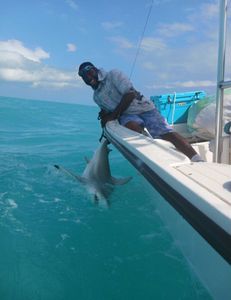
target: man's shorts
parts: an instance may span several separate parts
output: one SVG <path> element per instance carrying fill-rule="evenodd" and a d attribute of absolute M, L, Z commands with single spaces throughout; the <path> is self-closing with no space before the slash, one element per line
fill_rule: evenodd
<path fill-rule="evenodd" d="M 157 138 L 165 134 L 173 131 L 173 130 L 168 124 L 165 120 L 156 109 L 155 109 L 139 114 L 124 114 L 120 116 L 119 121 L 121 125 L 125 126 L 128 122 L 132 121 L 137 123 L 141 126 L 146 128 L 149 132 L 153 138 Z"/>

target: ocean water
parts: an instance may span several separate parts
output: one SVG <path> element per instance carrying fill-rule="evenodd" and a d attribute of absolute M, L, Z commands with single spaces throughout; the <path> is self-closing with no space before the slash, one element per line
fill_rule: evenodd
<path fill-rule="evenodd" d="M 155 198 L 161 197 L 115 148 L 111 145 L 110 161 L 112 173 L 116 177 L 131 176 L 134 178 L 128 184 L 116 187 L 110 197 L 110 208 L 103 203 L 95 204 L 92 195 L 79 183 L 54 168 L 54 164 L 60 164 L 76 173 L 83 172 L 85 165 L 84 156 L 91 157 L 98 143 L 101 132 L 97 119 L 98 108 L 71 104 L 0 97 L 0 235 L 1 239 L 0 256 L 0 300 L 107 300 L 140 300 L 163 299 L 180 300 L 211 299 L 208 293 L 188 265 L 186 260 L 163 222 L 155 205 Z"/>

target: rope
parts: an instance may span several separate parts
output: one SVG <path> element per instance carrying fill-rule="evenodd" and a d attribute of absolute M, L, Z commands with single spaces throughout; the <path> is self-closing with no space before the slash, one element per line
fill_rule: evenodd
<path fill-rule="evenodd" d="M 139 43 L 137 49 L 135 57 L 132 65 L 130 74 L 129 78 L 130 80 L 134 71 L 135 66 L 137 59 L 138 56 L 140 51 L 141 45 L 143 41 L 144 36 L 146 29 L 151 13 L 153 6 L 154 0 L 152 0 L 152 3 L 151 4 L 147 15 L 145 24 L 143 30 Z"/>
<path fill-rule="evenodd" d="M 174 118 L 175 114 L 176 100 L 176 92 L 174 92 L 173 106 L 172 109 L 172 118 L 171 122 L 172 124 L 170 125 L 174 126 Z"/>

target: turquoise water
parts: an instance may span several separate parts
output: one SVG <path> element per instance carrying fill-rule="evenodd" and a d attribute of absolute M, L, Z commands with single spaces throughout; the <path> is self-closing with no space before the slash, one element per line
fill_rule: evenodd
<path fill-rule="evenodd" d="M 62 174 L 52 166 L 59 163 L 77 173 L 81 173 L 85 166 L 84 156 L 91 157 L 97 145 L 101 130 L 96 119 L 98 108 L 77 105 L 0 97 L 0 234 L 1 238 L 0 257 L 0 300 L 7 300 L 62 300 L 100 300 L 107 299 L 114 300 L 189 299 L 212 299 L 192 271 L 163 223 L 155 206 L 155 199 L 160 196 L 136 171 L 113 146 L 110 155 L 111 168 L 113 176 L 134 176 L 127 185 L 116 187 L 110 197 L 111 205 L 109 209 L 103 202 L 95 206 L 92 197 L 81 184 Z"/>

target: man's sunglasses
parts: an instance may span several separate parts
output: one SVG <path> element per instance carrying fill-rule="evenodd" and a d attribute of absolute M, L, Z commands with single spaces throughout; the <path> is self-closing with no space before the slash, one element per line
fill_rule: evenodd
<path fill-rule="evenodd" d="M 78 74 L 79 76 L 84 77 L 85 74 L 86 76 L 86 73 L 90 71 L 90 70 L 94 68 L 94 66 L 88 65 L 86 66 L 79 71 Z"/>

